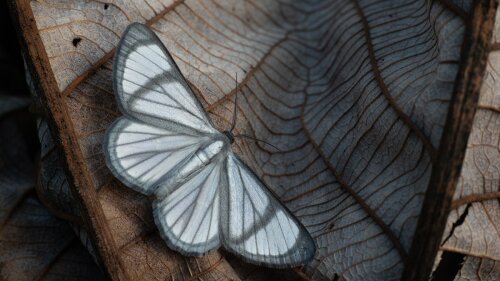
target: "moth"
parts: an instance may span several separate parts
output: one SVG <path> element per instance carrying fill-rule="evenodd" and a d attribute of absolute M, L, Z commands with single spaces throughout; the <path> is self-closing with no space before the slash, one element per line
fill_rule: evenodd
<path fill-rule="evenodd" d="M 177 65 L 158 37 L 144 25 L 134 22 L 126 29 L 117 48 L 113 70 L 113 86 L 119 108 L 123 115 L 114 121 L 106 133 L 104 148 L 107 166 L 118 179 L 127 186 L 139 192 L 154 198 L 153 207 L 154 218 L 160 234 L 170 248 L 184 255 L 202 255 L 221 246 L 248 262 L 278 268 L 297 266 L 306 263 L 312 259 L 315 253 L 315 243 L 305 228 L 231 149 L 234 137 L 230 131 L 220 132 L 215 129 L 206 113 L 182 75 Z"/>

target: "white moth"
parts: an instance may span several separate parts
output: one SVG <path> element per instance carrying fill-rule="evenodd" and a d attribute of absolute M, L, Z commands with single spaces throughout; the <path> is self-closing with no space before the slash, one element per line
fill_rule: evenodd
<path fill-rule="evenodd" d="M 127 28 L 120 42 L 115 56 L 113 74 L 114 89 L 119 107 L 123 115 L 115 121 L 107 131 L 104 146 L 107 165 L 115 176 L 127 186 L 146 195 L 154 195 L 153 209 L 155 221 L 162 237 L 169 247 L 185 255 L 201 255 L 221 246 L 249 262 L 272 267 L 289 267 L 304 264 L 313 258 L 315 251 L 314 241 L 304 227 L 276 198 L 263 183 L 231 150 L 232 134 L 227 132 L 222 133 L 216 130 L 183 77 L 173 59 L 156 35 L 143 24 L 134 23 Z"/>

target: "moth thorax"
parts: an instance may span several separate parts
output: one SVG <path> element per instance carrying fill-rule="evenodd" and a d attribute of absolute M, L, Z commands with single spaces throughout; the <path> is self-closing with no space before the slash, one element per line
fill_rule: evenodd
<path fill-rule="evenodd" d="M 228 139 L 231 144 L 234 143 L 234 134 L 233 136 L 232 132 L 228 131 L 224 131 L 223 133 Z"/>

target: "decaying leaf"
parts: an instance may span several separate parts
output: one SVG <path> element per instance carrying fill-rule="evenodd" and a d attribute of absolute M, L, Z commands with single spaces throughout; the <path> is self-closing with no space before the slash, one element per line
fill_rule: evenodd
<path fill-rule="evenodd" d="M 453 281 L 469 281 L 474 280 L 489 281 L 498 280 L 498 276 L 500 276 L 500 261 L 494 260 L 484 259 L 470 256 L 466 258 L 466 259 L 459 274 Z"/>
<path fill-rule="evenodd" d="M 75 223 L 82 224 L 81 220 L 82 214 L 81 206 L 72 193 L 71 189 L 60 159 L 59 152 L 56 148 L 46 121 L 40 118 L 37 125 L 38 129 L 38 134 L 41 145 L 40 165 L 38 173 L 39 181 L 37 187 L 37 191 L 46 206 L 50 207 L 51 211 L 59 217 Z"/>
<path fill-rule="evenodd" d="M 3 117 L 0 121 L 0 129 L 2 133 L 0 136 L 0 179 L 1 185 L 0 208 L 0 224 L 4 225 L 12 214 L 12 212 L 23 198 L 34 188 L 33 165 L 27 151 L 26 144 L 22 141 L 22 136 L 14 121 L 10 118 Z"/>
<path fill-rule="evenodd" d="M 35 190 L 36 180 L 35 170 L 38 151 L 38 143 L 34 123 L 34 116 L 28 112 L 28 105 L 32 105 L 24 79 L 24 69 L 14 30 L 10 21 L 6 4 L 0 3 L 0 28 L 2 35 L 0 46 L 0 205 L 0 280 L 101 280 L 103 275 L 66 221 L 55 218 L 41 203 Z"/>
<path fill-rule="evenodd" d="M 119 279 L 244 279 L 247 269 L 233 265 L 220 251 L 201 258 L 184 257 L 168 249 L 159 236 L 152 219 L 149 199 L 126 188 L 113 178 L 105 165 L 101 146 L 105 130 L 119 114 L 112 90 L 112 57 L 120 35 L 128 24 L 135 21 L 146 23 L 157 33 L 169 50 L 217 127 L 222 130 L 229 128 L 233 112 L 236 74 L 239 78 L 239 112 L 236 130 L 267 141 L 279 147 L 281 151 L 256 143 L 237 140 L 235 149 L 308 229 L 316 240 L 318 249 L 315 261 L 294 272 L 308 278 L 338 280 L 399 280 L 403 271 L 405 259 L 410 256 L 422 259 L 420 254 L 412 255 L 414 236 L 431 175 L 436 174 L 436 162 L 443 157 L 441 139 L 458 131 L 446 117 L 461 110 L 465 97 L 477 89 L 476 77 L 481 77 L 481 66 L 468 72 L 470 65 L 483 61 L 482 40 L 490 34 L 491 25 L 488 19 L 494 4 L 475 4 L 476 8 L 468 1 L 247 1 L 240 0 L 156 1 L 36 1 L 18 0 L 13 2 L 13 13 L 19 24 L 29 56 L 29 65 L 50 114 L 49 125 L 60 142 L 69 179 L 83 208 L 83 220 L 88 221 L 103 264 L 111 277 Z M 467 40 L 477 40 L 467 51 L 478 50 L 477 55 L 462 59 L 465 31 L 469 29 Z M 422 231 L 416 239 L 440 239 Z M 486 20 L 482 26 L 468 20 L 469 14 L 477 21 Z M 470 114 L 464 114 L 463 122 L 468 122 Z M 462 162 L 459 154 L 451 162 Z M 469 88 L 459 92 L 463 84 Z M 475 38 L 480 29 L 484 34 Z M 462 133 L 468 135 L 467 125 Z"/>
<path fill-rule="evenodd" d="M 32 160 L 28 154 L 28 150 L 18 127 L 13 117 L 3 117 L 0 121 L 0 280 L 59 280 L 63 279 L 76 280 L 101 280 L 102 274 L 92 259 L 73 232 L 67 222 L 56 218 L 39 202 L 34 191 L 35 181 Z M 0 102 L 10 102 L 9 98 Z"/>
<path fill-rule="evenodd" d="M 457 253 L 462 256 L 463 265 L 455 280 L 496 280 L 500 274 L 500 161 L 500 50 L 499 46 L 500 28 L 500 14 L 497 10 L 496 27 L 493 36 L 492 51 L 489 55 L 486 72 L 480 95 L 479 102 L 467 148 L 459 182 L 452 203 L 452 211 L 449 216 L 441 250 L 447 252 Z"/>

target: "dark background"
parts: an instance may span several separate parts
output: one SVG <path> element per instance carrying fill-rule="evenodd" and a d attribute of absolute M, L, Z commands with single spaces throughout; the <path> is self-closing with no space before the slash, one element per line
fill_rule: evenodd
<path fill-rule="evenodd" d="M 7 1 L 0 1 L 0 88 L 0 103 L 6 102 L 1 97 L 4 95 L 30 98 L 30 94 L 25 80 L 24 65 L 17 36 L 10 17 Z M 36 133 L 35 116 L 28 111 L 28 107 L 9 113 L 15 116 L 16 121 L 20 124 L 25 142 L 27 142 L 30 155 L 34 161 L 39 150 L 39 143 Z"/>

